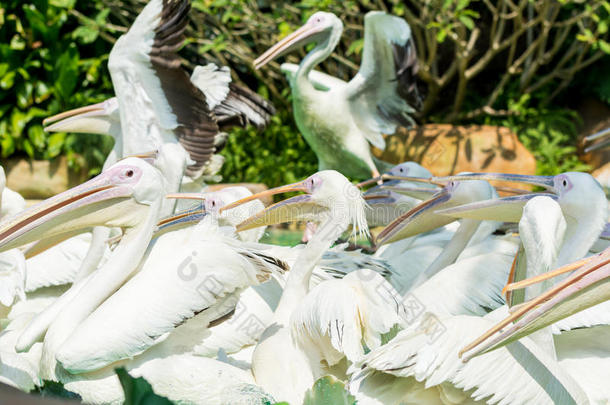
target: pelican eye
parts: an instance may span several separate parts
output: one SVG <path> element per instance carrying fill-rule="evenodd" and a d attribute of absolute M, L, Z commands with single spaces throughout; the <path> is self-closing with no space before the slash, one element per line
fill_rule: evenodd
<path fill-rule="evenodd" d="M 126 171 L 125 175 L 130 178 L 133 177 L 134 173 L 134 171 L 130 169 Z"/>
<path fill-rule="evenodd" d="M 563 179 L 562 184 L 564 187 L 567 187 L 568 184 L 566 179 Z"/>

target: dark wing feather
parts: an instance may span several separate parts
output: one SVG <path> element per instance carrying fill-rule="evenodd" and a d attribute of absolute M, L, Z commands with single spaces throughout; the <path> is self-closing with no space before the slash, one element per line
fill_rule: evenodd
<path fill-rule="evenodd" d="M 177 52 L 184 40 L 184 33 L 188 20 L 188 13 L 190 9 L 190 2 L 186 0 L 164 0 L 160 23 L 155 30 L 154 44 L 149 54 L 152 66 L 161 83 L 161 87 L 171 109 L 177 118 L 178 126 L 174 131 L 180 143 L 190 155 L 195 164 L 187 168 L 187 174 L 191 175 L 199 172 L 209 161 L 215 151 L 214 140 L 219 131 L 215 116 L 208 108 L 204 94 L 192 84 L 189 75 L 182 68 Z"/>
<path fill-rule="evenodd" d="M 417 54 L 415 45 L 412 36 L 404 46 L 393 44 L 393 49 L 394 59 L 396 70 L 396 79 L 398 83 L 397 90 L 400 97 L 407 101 L 408 104 L 412 106 L 417 110 L 421 109 L 423 105 L 418 89 L 416 79 L 418 68 Z"/>
<path fill-rule="evenodd" d="M 275 114 L 275 109 L 272 104 L 251 90 L 233 83 L 229 83 L 229 92 L 224 100 L 218 105 L 213 110 L 217 118 L 221 130 L 225 131 L 236 126 L 244 127 L 250 123 L 260 129 L 264 128 L 269 122 L 272 115 Z"/>
<path fill-rule="evenodd" d="M 371 11 L 365 15 L 364 38 L 362 61 L 358 74 L 345 86 L 346 97 L 352 114 L 357 124 L 371 144 L 382 149 L 386 146 L 381 134 L 392 134 L 396 129 L 397 125 L 410 126 L 415 123 L 409 114 L 415 111 L 414 107 L 420 103 L 414 79 L 417 71 L 417 61 L 415 47 L 412 41 L 410 28 L 404 19 L 381 12 Z"/>

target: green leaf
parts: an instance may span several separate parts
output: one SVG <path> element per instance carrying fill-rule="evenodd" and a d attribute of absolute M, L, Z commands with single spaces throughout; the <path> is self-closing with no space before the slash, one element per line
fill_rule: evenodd
<path fill-rule="evenodd" d="M 11 134 L 15 139 L 21 136 L 24 128 L 27 123 L 27 119 L 26 114 L 15 108 L 12 112 L 11 117 Z"/>
<path fill-rule="evenodd" d="M 600 40 L 598 43 L 599 46 L 602 51 L 607 54 L 610 54 L 610 43 L 607 42 L 603 40 Z"/>
<path fill-rule="evenodd" d="M 154 393 L 150 384 L 143 377 L 134 378 L 128 374 L 124 368 L 117 368 L 116 372 L 125 393 L 125 405 L 172 405 L 171 401 Z"/>
<path fill-rule="evenodd" d="M 0 143 L 1 149 L 1 156 L 5 158 L 13 154 L 15 149 L 14 139 L 10 136 L 5 136 L 1 139 Z"/>
<path fill-rule="evenodd" d="M 458 0 L 456 9 L 457 11 L 461 10 L 465 8 L 469 5 L 470 1 L 468 0 Z"/>
<path fill-rule="evenodd" d="M 78 61 L 79 59 L 76 47 L 72 46 L 63 53 L 58 59 L 55 67 L 57 74 L 55 82 L 55 86 L 60 95 L 64 100 L 68 100 L 74 91 L 75 90 L 78 78 Z"/>
<path fill-rule="evenodd" d="M 41 12 L 37 10 L 35 6 L 31 4 L 27 4 L 23 6 L 24 14 L 28 23 L 32 29 L 37 35 L 39 39 L 45 38 L 48 28 L 45 16 Z"/>
<path fill-rule="evenodd" d="M 28 137 L 34 147 L 39 150 L 44 150 L 46 143 L 46 137 L 41 125 L 33 125 L 28 128 Z"/>
<path fill-rule="evenodd" d="M 23 142 L 22 146 L 24 151 L 25 151 L 29 158 L 33 159 L 34 158 L 34 154 L 35 152 L 33 147 L 31 143 L 28 139 L 25 139 Z"/>
<path fill-rule="evenodd" d="M 49 3 L 51 5 L 60 8 L 70 9 L 74 8 L 74 6 L 76 2 L 76 0 L 50 0 Z"/>
<path fill-rule="evenodd" d="M 110 12 L 110 8 L 106 8 L 102 10 L 96 15 L 95 20 L 96 24 L 100 25 L 104 25 L 106 22 L 107 16 L 108 16 Z"/>
<path fill-rule="evenodd" d="M 57 156 L 61 153 L 64 142 L 66 135 L 65 133 L 54 133 L 48 137 L 48 143 L 47 147 L 45 151 L 45 159 L 51 159 Z"/>
<path fill-rule="evenodd" d="M 438 43 L 443 43 L 447 35 L 447 30 L 445 29 L 440 29 L 437 33 L 436 38 Z"/>
<path fill-rule="evenodd" d="M 332 376 L 326 376 L 317 380 L 311 389 L 306 392 L 303 405 L 324 405 L 328 404 L 339 405 L 351 405 L 356 404 L 355 397 L 349 394 L 345 389 L 345 384 L 338 380 Z"/>
<path fill-rule="evenodd" d="M 351 43 L 346 53 L 347 56 L 354 54 L 358 55 L 361 54 L 364 44 L 364 39 L 362 38 L 356 40 L 352 42 Z"/>
<path fill-rule="evenodd" d="M 283 21 L 278 25 L 279 37 L 282 38 L 286 36 L 292 32 L 293 30 L 290 24 L 284 21 Z"/>
<path fill-rule="evenodd" d="M 26 42 L 25 41 L 22 37 L 17 34 L 15 34 L 12 38 L 10 44 L 10 48 L 13 50 L 24 50 L 26 46 Z"/>
<path fill-rule="evenodd" d="M 93 42 L 97 39 L 99 32 L 98 27 L 94 25 L 85 25 L 77 28 L 72 34 L 72 38 L 84 44 L 88 44 Z"/>
<path fill-rule="evenodd" d="M 461 15 L 460 14 L 459 19 L 468 29 L 472 30 L 474 27 L 474 21 L 469 16 L 465 15 Z"/>
<path fill-rule="evenodd" d="M 4 76 L 8 71 L 10 67 L 11 66 L 7 63 L 0 63 L 0 77 L 4 77 Z"/>
<path fill-rule="evenodd" d="M 7 90 L 13 87 L 14 83 L 14 80 L 16 73 L 15 71 L 11 71 L 4 75 L 0 81 L 0 86 L 3 90 Z"/>
<path fill-rule="evenodd" d="M 17 106 L 21 109 L 26 109 L 31 105 L 33 100 L 32 96 L 33 88 L 33 84 L 30 82 L 25 82 L 18 85 L 17 96 Z"/>

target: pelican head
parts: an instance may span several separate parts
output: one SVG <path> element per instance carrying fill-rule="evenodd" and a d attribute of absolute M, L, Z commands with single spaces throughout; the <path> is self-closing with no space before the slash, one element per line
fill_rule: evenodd
<path fill-rule="evenodd" d="M 398 164 L 392 168 L 386 173 L 393 176 L 408 176 L 415 177 L 428 178 L 432 177 L 432 173 L 427 169 L 415 162 L 409 161 Z"/>
<path fill-rule="evenodd" d="M 533 299 L 520 306 L 509 316 L 490 329 L 474 341 L 461 349 L 460 354 L 464 362 L 480 354 L 496 349 L 578 312 L 610 299 L 610 247 L 601 253 L 567 265 L 541 276 L 535 277 L 535 282 L 542 282 L 556 275 L 580 268 L 567 278 Z"/>
<path fill-rule="evenodd" d="M 433 182 L 429 180 L 433 177 L 431 172 L 416 162 L 408 161 L 399 164 L 393 167 L 382 175 L 368 179 L 358 184 L 358 187 L 362 187 L 376 183 L 378 184 L 367 191 L 371 192 L 375 192 L 379 191 L 383 188 L 394 187 L 399 187 L 403 186 L 407 188 L 411 187 L 413 182 L 418 183 L 418 187 L 431 188 L 435 187 Z"/>
<path fill-rule="evenodd" d="M 438 228 L 454 221 L 449 218 L 443 218 L 443 216 L 436 213 L 437 210 L 458 206 L 473 201 L 488 200 L 495 197 L 495 192 L 489 183 L 485 181 L 465 182 L 450 180 L 445 187 L 438 192 L 431 198 L 418 205 L 408 212 L 399 217 L 383 229 L 377 237 L 377 244 L 381 245 L 399 240 Z"/>
<path fill-rule="evenodd" d="M 52 116 L 42 121 L 45 126 L 45 131 L 52 132 L 68 132 L 97 134 L 114 136 L 116 132 L 113 127 L 120 128 L 119 104 L 116 96 L 99 103 L 71 110 Z"/>
<path fill-rule="evenodd" d="M 253 194 L 245 187 L 237 186 L 224 188 L 218 191 L 203 193 L 180 193 L 168 194 L 166 198 L 187 199 L 191 199 L 200 200 L 200 203 L 190 209 L 179 212 L 163 220 L 159 224 L 159 231 L 165 232 L 169 230 L 179 229 L 200 222 L 205 215 L 210 215 L 215 218 L 220 226 L 230 226 L 234 227 L 256 213 L 264 209 L 264 205 L 259 199 L 254 199 L 233 208 L 227 209 L 228 205 L 241 199 L 250 197 Z M 237 236 L 243 241 L 254 242 L 258 241 L 264 232 L 264 228 L 259 230 L 243 232 Z"/>
<path fill-rule="evenodd" d="M 270 206 L 247 219 L 237 226 L 238 232 L 266 225 L 298 221 L 310 221 L 318 223 L 329 221 L 334 221 L 338 227 L 346 228 L 352 223 L 354 232 L 368 233 L 365 214 L 366 204 L 358 188 L 340 173 L 333 170 L 325 170 L 314 174 L 299 182 L 264 191 L 242 199 L 226 206 L 223 210 L 230 209 L 254 199 L 286 192 L 305 192 L 303 194 L 292 197 Z"/>
<path fill-rule="evenodd" d="M 329 49 L 334 49 L 338 42 L 342 33 L 343 25 L 340 19 L 332 13 L 324 12 L 315 12 L 302 27 L 287 36 L 264 53 L 254 61 L 255 68 L 258 69 L 275 59 L 283 55 L 310 43 L 315 42 L 322 48 Z"/>
<path fill-rule="evenodd" d="M 139 224 L 151 205 L 160 200 L 163 194 L 164 182 L 159 172 L 143 160 L 136 158 L 127 158 L 113 165 L 96 177 L 80 185 L 41 202 L 17 214 L 4 218 L 0 222 L 0 252 L 40 239 L 58 236 L 80 229 L 95 226 L 130 228 Z"/>
<path fill-rule="evenodd" d="M 593 213 L 605 220 L 600 225 L 600 233 L 605 223 L 607 204 L 604 192 L 600 184 L 590 174 L 578 172 L 567 172 L 554 176 L 529 176 L 509 174 L 492 173 L 488 174 L 482 173 L 460 175 L 435 179 L 440 181 L 447 180 L 455 180 L 482 179 L 517 182 L 541 186 L 553 193 L 531 193 L 485 201 L 475 202 L 441 211 L 439 213 L 457 218 L 467 218 L 483 220 L 497 220 L 509 222 L 517 222 L 521 219 L 523 208 L 528 201 L 537 196 L 546 196 L 556 199 L 560 204 L 567 221 L 577 221 L 587 213 Z"/>

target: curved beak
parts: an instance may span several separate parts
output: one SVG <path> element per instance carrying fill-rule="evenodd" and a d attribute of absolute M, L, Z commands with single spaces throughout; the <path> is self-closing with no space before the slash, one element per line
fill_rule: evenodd
<path fill-rule="evenodd" d="M 235 228 L 238 232 L 247 230 L 262 226 L 311 219 L 313 215 L 328 210 L 313 201 L 310 194 L 306 194 L 293 197 L 272 205 L 245 220 Z M 250 201 L 282 193 L 295 192 L 308 192 L 308 188 L 304 180 L 299 182 L 270 189 L 244 198 L 227 205 L 220 210 L 220 212 L 234 208 Z"/>
<path fill-rule="evenodd" d="M 436 214 L 435 211 L 450 206 L 451 194 L 444 188 L 434 196 L 428 200 L 418 205 L 406 213 L 397 218 L 383 229 L 378 235 L 376 239 L 376 244 L 380 246 L 384 244 L 396 241 L 438 228 L 454 221 L 455 219 L 450 217 Z"/>
<path fill-rule="evenodd" d="M 439 190 L 437 188 L 415 187 L 406 186 L 388 185 L 389 182 L 379 186 L 381 190 L 386 190 L 391 191 L 417 199 L 422 200 L 426 200 L 430 198 L 436 194 Z"/>
<path fill-rule="evenodd" d="M 153 235 L 153 238 L 157 238 L 167 232 L 170 232 L 188 227 L 199 223 L 207 214 L 203 201 L 200 202 L 200 203 L 186 210 L 181 211 L 162 219 L 158 222 L 157 227 Z M 203 195 L 198 193 L 184 193 L 182 194 L 170 194 L 166 195 L 166 198 L 190 198 L 181 196 L 184 194 L 191 196 L 199 195 L 199 200 L 204 200 Z"/>
<path fill-rule="evenodd" d="M 581 267 L 582 268 L 536 298 L 522 305 L 513 313 L 460 351 L 460 356 L 465 362 L 476 356 L 496 349 L 554 323 L 575 313 L 595 305 L 610 298 L 610 248 L 599 254 L 585 259 L 548 273 L 547 278 Z M 544 281 L 545 277 L 537 277 L 536 282 Z"/>
<path fill-rule="evenodd" d="M 221 208 L 220 212 L 231 209 L 248 202 L 257 199 L 261 199 L 275 195 L 284 193 L 293 192 L 308 192 L 308 189 L 304 181 L 294 183 L 266 190 L 249 196 L 233 202 Z"/>
<path fill-rule="evenodd" d="M 253 62 L 255 69 L 259 69 L 271 61 L 283 55 L 308 43 L 316 41 L 319 35 L 324 31 L 324 27 L 318 26 L 308 23 L 299 28 L 299 29 L 288 35 L 257 58 Z"/>
<path fill-rule="evenodd" d="M 114 172 L 105 172 L 80 185 L 41 202 L 17 214 L 0 221 L 0 251 L 8 250 L 38 240 L 52 237 L 61 239 L 61 235 L 73 235 L 75 230 L 86 227 L 108 225 L 120 210 L 120 206 L 113 210 L 106 209 L 132 196 L 133 190 L 131 186 L 113 184 Z"/>
<path fill-rule="evenodd" d="M 529 184 L 542 187 L 552 192 L 558 192 L 554 187 L 554 176 L 543 176 L 527 175 L 503 173 L 467 173 L 463 174 L 432 178 L 433 181 L 438 182 L 473 180 L 501 181 L 505 182 Z"/>
<path fill-rule="evenodd" d="M 610 145 L 610 128 L 607 128 L 594 134 L 590 135 L 585 138 L 585 142 L 591 142 L 597 140 L 601 138 L 601 141 L 589 146 L 585 149 L 585 153 L 589 153 L 589 152 L 603 148 Z M 606 137 L 608 139 L 602 139 Z"/>
<path fill-rule="evenodd" d="M 524 207 L 528 201 L 538 196 L 544 196 L 557 200 L 558 196 L 548 193 L 532 193 L 520 195 L 500 198 L 475 202 L 435 211 L 437 214 L 449 216 L 456 219 L 461 218 L 479 220 L 490 220 L 506 222 L 519 222 L 522 216 Z"/>
<path fill-rule="evenodd" d="M 44 130 L 48 132 L 65 132 L 86 133 L 106 135 L 111 135 L 110 129 L 113 122 L 110 117 L 109 100 L 99 103 L 67 111 L 47 118 L 43 120 Z"/>
<path fill-rule="evenodd" d="M 308 221 L 314 219 L 318 215 L 328 209 L 314 202 L 310 194 L 305 194 L 292 197 L 272 205 L 268 207 L 256 214 L 248 218 L 241 223 L 237 225 L 236 230 L 239 232 L 263 226 L 272 225 L 283 223 L 301 221 Z"/>

